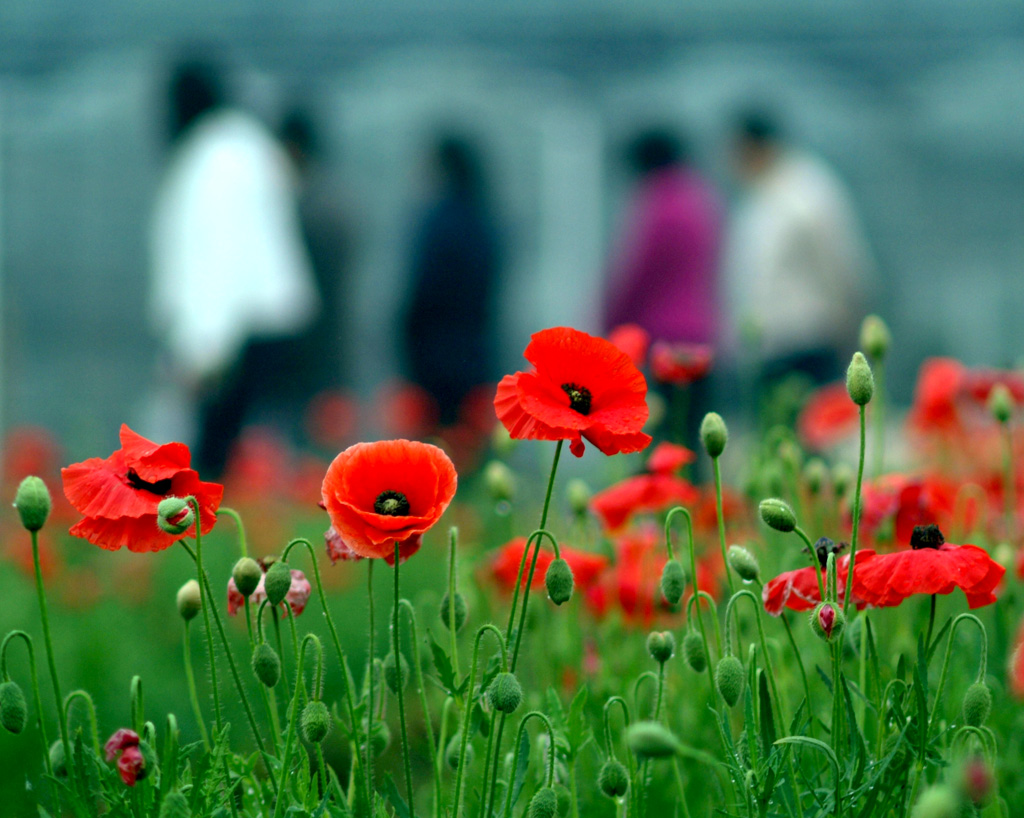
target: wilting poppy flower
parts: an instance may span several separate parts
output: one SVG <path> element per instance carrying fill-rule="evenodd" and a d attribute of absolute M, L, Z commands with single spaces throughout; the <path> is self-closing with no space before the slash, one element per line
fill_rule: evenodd
<path fill-rule="evenodd" d="M 365 558 L 350 548 L 332 525 L 325 533 L 325 543 L 328 555 L 333 563 L 340 561 L 357 561 Z M 400 543 L 399 550 L 400 559 L 403 564 L 406 560 L 417 552 L 421 546 L 422 536 L 417 534 Z M 394 565 L 394 552 L 387 554 L 384 558 L 389 565 Z"/>
<path fill-rule="evenodd" d="M 524 354 L 536 369 L 505 376 L 499 384 L 494 401 L 496 414 L 514 439 L 571 440 L 571 452 L 579 458 L 584 452 L 583 437 L 607 455 L 640 451 L 650 443 L 651 437 L 641 431 L 648 418 L 649 411 L 645 399 L 648 384 L 627 354 L 608 341 L 567 327 L 555 327 L 534 334 Z"/>
<path fill-rule="evenodd" d="M 291 584 L 285 599 L 286 606 L 282 603 L 283 610 L 287 612 L 289 608 L 296 617 L 304 611 L 311 593 L 311 586 L 304 573 L 297 569 L 291 569 Z M 227 590 L 227 596 L 228 614 L 235 615 L 244 605 L 244 598 L 237 588 L 233 577 L 228 579 Z M 264 571 L 256 588 L 250 596 L 250 604 L 256 608 L 266 599 L 265 583 L 265 573 L 267 568 L 260 564 Z"/>
<path fill-rule="evenodd" d="M 517 576 L 527 541 L 527 537 L 517 537 L 498 549 L 490 565 L 490 572 L 501 588 L 509 591 L 514 590 Z M 575 584 L 584 590 L 592 586 L 608 565 L 608 559 L 601 555 L 580 551 L 564 546 L 560 546 L 561 557 L 568 563 L 573 572 Z M 553 552 L 547 547 L 548 543 L 543 543 L 539 554 L 531 588 L 536 590 L 544 587 L 545 572 L 555 558 Z M 520 581 L 522 588 L 526 585 L 529 562 Z"/>
<path fill-rule="evenodd" d="M 638 368 L 642 366 L 647 352 L 650 341 L 649 333 L 637 324 L 623 324 L 616 327 L 609 333 L 608 340 L 629 356 L 632 361 Z"/>
<path fill-rule="evenodd" d="M 967 369 L 958 361 L 948 358 L 933 358 L 924 362 L 919 371 L 912 407 L 908 418 L 911 425 L 920 431 L 950 431 L 959 426 L 960 420 L 957 405 L 957 398 L 962 386 Z"/>
<path fill-rule="evenodd" d="M 826 449 L 843 440 L 857 429 L 859 421 L 859 411 L 857 405 L 851 400 L 844 382 L 837 382 L 818 388 L 809 398 L 797 418 L 797 432 L 802 443 L 809 448 L 816 450 Z"/>
<path fill-rule="evenodd" d="M 418 538 L 439 520 L 454 496 L 457 484 L 457 475 L 451 460 L 436 446 L 408 440 L 395 440 L 355 444 L 339 454 L 328 468 L 322 487 L 322 500 L 333 527 L 347 546 L 362 557 L 384 558 L 394 553 L 395 544 Z"/>
<path fill-rule="evenodd" d="M 690 505 L 699 498 L 699 492 L 690 482 L 674 475 L 658 473 L 638 475 L 627 478 L 594 495 L 590 504 L 591 508 L 602 520 L 606 528 L 613 531 L 622 527 L 634 513 L 658 512 L 679 504 Z"/>
<path fill-rule="evenodd" d="M 678 385 L 685 385 L 705 377 L 711 369 L 713 358 L 712 348 L 707 345 L 658 341 L 651 346 L 650 361 L 652 374 L 658 381 Z"/>
<path fill-rule="evenodd" d="M 811 610 L 821 602 L 818 581 L 818 570 L 812 566 L 783 573 L 769 581 L 762 589 L 762 599 L 766 611 L 773 616 L 780 616 L 784 607 L 798 612 Z M 840 600 L 844 599 L 846 580 L 849 568 L 850 555 L 839 556 L 836 562 L 837 596 Z M 873 550 L 860 548 L 856 554 L 855 574 L 859 574 L 862 566 L 877 556 Z M 865 602 L 857 597 L 854 585 L 851 598 L 858 608 L 864 608 Z M 822 565 L 822 581 L 824 582 L 824 565 Z M 827 550 L 824 555 L 827 561 Z"/>
<path fill-rule="evenodd" d="M 993 560 L 984 549 L 969 544 L 957 545 L 946 543 L 937 525 L 915 527 L 911 540 L 911 549 L 877 556 L 862 567 L 859 558 L 855 569 L 853 593 L 874 607 L 898 606 L 908 597 L 915 594 L 949 594 L 957 587 L 963 590 L 971 610 L 997 601 L 994 592 L 1006 570 Z"/>
<path fill-rule="evenodd" d="M 126 786 L 133 787 L 138 779 L 144 776 L 145 762 L 139 746 L 141 740 L 135 731 L 128 729 L 119 729 L 110 738 L 105 745 L 106 761 L 111 762 L 120 753 L 117 764 L 119 773 Z"/>
<path fill-rule="evenodd" d="M 654 473 L 671 474 L 676 472 L 683 466 L 696 461 L 696 455 L 692 450 L 684 446 L 665 441 L 658 444 L 654 449 L 648 459 L 646 466 L 649 471 Z"/>
<path fill-rule="evenodd" d="M 70 533 L 109 550 L 117 550 L 124 546 L 135 552 L 159 551 L 168 547 L 181 538 L 195 535 L 195 525 L 180 535 L 171 535 L 161 530 L 157 523 L 157 507 L 164 497 L 195 496 L 199 507 L 203 534 L 208 533 L 214 526 L 224 487 L 215 483 L 201 482 L 197 473 L 190 468 L 190 451 L 184 443 L 155 444 L 122 425 L 120 432 L 121 448 L 105 459 L 93 458 L 62 469 L 64 492 L 70 502 L 85 518 L 71 527 Z"/>

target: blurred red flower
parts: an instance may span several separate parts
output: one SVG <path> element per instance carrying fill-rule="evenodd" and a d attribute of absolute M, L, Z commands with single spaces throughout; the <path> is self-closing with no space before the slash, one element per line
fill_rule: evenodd
<path fill-rule="evenodd" d="M 671 474 L 640 474 L 627 478 L 594 495 L 590 504 L 591 508 L 601 519 L 606 528 L 611 531 L 620 529 L 633 514 L 645 512 L 659 512 L 676 505 L 691 505 L 699 499 L 699 492 L 689 481 Z"/>
<path fill-rule="evenodd" d="M 865 485 L 862 494 L 862 508 L 861 529 L 866 537 L 872 537 L 887 519 L 894 518 L 894 542 L 904 544 L 910 542 L 915 527 L 938 521 L 939 527 L 951 524 L 955 511 L 957 486 L 950 481 L 936 475 L 915 477 L 899 474 L 888 474 Z"/>
<path fill-rule="evenodd" d="M 637 324 L 623 324 L 613 328 L 608 337 L 609 341 L 629 356 L 630 360 L 639 368 L 643 365 L 650 342 L 650 334 Z"/>
<path fill-rule="evenodd" d="M 811 394 L 797 418 L 797 433 L 802 443 L 807 447 L 819 451 L 837 444 L 856 430 L 859 423 L 859 409 L 850 398 L 844 382 L 838 382 L 821 387 Z"/>
<path fill-rule="evenodd" d="M 180 535 L 165 534 L 157 525 L 157 506 L 164 497 L 195 496 L 200 510 L 202 534 L 208 533 L 216 524 L 216 512 L 222 498 L 223 486 L 215 483 L 201 482 L 197 473 L 190 468 L 190 451 L 184 443 L 157 444 L 135 433 L 125 424 L 120 429 L 121 448 L 105 459 L 93 458 L 62 469 L 64 492 L 70 502 L 85 518 L 71 527 L 70 533 L 109 550 L 117 550 L 124 546 L 135 552 L 161 551 L 183 537 L 194 536 L 195 525 Z"/>
<path fill-rule="evenodd" d="M 334 528 L 348 547 L 363 557 L 383 558 L 394 552 L 395 544 L 419 537 L 439 520 L 454 496 L 457 485 L 457 474 L 451 461 L 439 447 L 415 441 L 393 440 L 355 444 L 339 454 L 329 466 L 322 485 L 322 500 Z"/>
<path fill-rule="evenodd" d="M 914 399 L 908 419 L 910 424 L 919 431 L 928 432 L 952 431 L 959 426 L 960 421 L 957 405 L 957 398 L 966 374 L 966 368 L 958 361 L 948 358 L 933 358 L 927 360 L 922 364 L 915 389 Z"/>
<path fill-rule="evenodd" d="M 579 458 L 584 453 L 584 437 L 606 455 L 640 451 L 650 443 L 651 437 L 641 431 L 649 413 L 645 398 L 647 390 L 646 380 L 626 354 L 610 342 L 567 327 L 557 327 L 534 333 L 523 355 L 535 366 L 534 370 L 505 376 L 499 384 L 494 401 L 496 414 L 514 439 L 571 440 L 571 452 Z"/>
<path fill-rule="evenodd" d="M 671 343 L 657 340 L 652 346 L 650 352 L 650 360 L 652 375 L 659 381 L 681 386 L 691 383 L 704 377 L 709 373 L 713 362 L 713 349 L 708 345 L 684 343 Z"/>
<path fill-rule="evenodd" d="M 527 537 L 518 537 L 508 542 L 497 551 L 490 564 L 490 572 L 501 588 L 508 591 L 514 590 L 527 541 Z M 560 546 L 560 555 L 571 567 L 577 587 L 585 591 L 594 585 L 597 580 L 608 566 L 608 559 L 601 555 L 576 550 L 566 546 Z M 539 554 L 531 588 L 536 590 L 544 587 L 545 572 L 554 559 L 554 555 L 544 542 Z M 520 581 L 521 587 L 525 587 L 529 568 L 528 563 Z"/>
<path fill-rule="evenodd" d="M 684 446 L 664 441 L 656 446 L 647 460 L 646 467 L 649 472 L 671 474 L 678 471 L 683 466 L 696 461 L 696 455 L 692 450 Z"/>
<path fill-rule="evenodd" d="M 311 593 L 311 586 L 304 573 L 297 569 L 291 569 L 291 584 L 289 590 L 281 607 L 286 612 L 290 609 L 296 617 L 304 611 Z M 235 615 L 244 605 L 244 597 L 238 590 L 233 577 L 228 579 L 227 590 L 227 598 L 228 614 Z M 256 588 L 250 596 L 250 604 L 256 608 L 267 598 L 264 584 L 266 568 L 261 562 L 261 567 L 265 571 Z"/>

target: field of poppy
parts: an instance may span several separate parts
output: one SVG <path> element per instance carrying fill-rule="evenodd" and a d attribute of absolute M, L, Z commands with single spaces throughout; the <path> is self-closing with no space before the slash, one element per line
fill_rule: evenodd
<path fill-rule="evenodd" d="M 149 817 L 388 818 L 731 816 L 754 818 L 1012 818 L 1024 810 L 1024 718 L 1022 483 L 1024 376 L 935 358 L 923 364 L 897 456 L 884 447 L 896 431 L 896 411 L 885 406 L 884 364 L 890 341 L 884 323 L 868 318 L 845 381 L 804 396 L 796 422 L 730 440 L 728 412 L 704 415 L 698 452 L 684 446 L 652 418 L 645 370 L 675 401 L 714 364 L 711 349 L 653 343 L 637 327 L 621 327 L 608 341 L 564 326 L 536 332 L 524 352 L 531 368 L 503 377 L 492 402 L 496 423 L 482 468 L 453 463 L 451 447 L 406 439 L 353 443 L 328 463 L 291 464 L 264 448 L 223 485 L 201 480 L 183 443 L 155 443 L 122 426 L 116 452 L 63 467 L 46 435 L 28 430 L 8 441 L 4 480 L 15 506 L 0 519 L 7 570 L 0 575 L 4 637 L 0 650 L 0 791 L 5 815 Z"/>

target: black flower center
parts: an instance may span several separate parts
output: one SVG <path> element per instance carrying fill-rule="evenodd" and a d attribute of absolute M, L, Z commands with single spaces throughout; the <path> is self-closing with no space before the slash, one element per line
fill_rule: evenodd
<path fill-rule="evenodd" d="M 592 397 L 591 392 L 586 387 L 580 386 L 574 383 L 566 383 L 561 385 L 561 389 L 569 396 L 570 402 L 570 408 L 584 416 L 588 415 L 591 409 Z"/>
<path fill-rule="evenodd" d="M 392 516 L 408 516 L 410 512 L 410 505 L 408 500 L 404 494 L 400 492 L 392 490 L 385 490 L 379 494 L 374 503 L 374 511 L 378 514 Z"/>
<path fill-rule="evenodd" d="M 138 490 L 145 490 L 157 495 L 164 496 L 170 492 L 172 487 L 172 480 L 167 478 L 153 482 L 148 482 L 142 479 L 134 469 L 129 469 L 126 478 L 128 485 L 132 488 Z"/>
<path fill-rule="evenodd" d="M 945 543 L 945 538 L 938 526 L 934 524 L 923 526 L 916 526 L 914 527 L 910 542 L 912 549 L 916 550 L 924 548 L 938 549 L 941 545 Z"/>
<path fill-rule="evenodd" d="M 814 553 L 823 571 L 827 568 L 828 558 L 829 554 L 835 554 L 838 560 L 839 554 L 847 547 L 847 543 L 841 542 L 837 544 L 831 539 L 827 537 L 820 537 L 814 545 Z"/>

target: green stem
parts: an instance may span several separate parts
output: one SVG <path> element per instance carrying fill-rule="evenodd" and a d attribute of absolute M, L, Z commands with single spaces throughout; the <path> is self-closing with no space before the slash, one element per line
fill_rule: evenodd
<path fill-rule="evenodd" d="M 234 521 L 237 527 L 240 553 L 243 558 L 248 556 L 247 544 L 245 531 L 242 519 L 238 512 L 233 509 L 222 506 L 216 512 L 217 516 L 224 515 L 231 517 Z"/>
<path fill-rule="evenodd" d="M 1016 545 L 1016 490 L 1013 451 L 1012 431 L 1009 423 L 1003 424 L 1004 446 L 1003 458 L 1004 480 L 1004 509 L 1007 541 L 1012 545 Z"/>
<path fill-rule="evenodd" d="M 303 688 L 303 667 L 306 643 L 312 640 L 319 648 L 319 641 L 315 635 L 307 634 L 302 641 L 297 659 L 297 672 L 291 708 L 291 715 L 285 747 L 285 752 L 281 768 L 282 774 L 287 778 L 292 752 L 296 737 L 297 725 L 301 717 L 299 705 L 300 693 Z M 281 808 L 286 799 L 285 794 L 286 788 L 282 787 L 280 791 L 276 791 L 276 800 L 272 818 L 279 818 Z M 321 666 L 322 664 L 322 646 L 320 650 Z"/>
<path fill-rule="evenodd" d="M 554 778 L 555 742 L 553 730 L 550 720 L 542 713 L 538 711 L 531 711 L 525 715 L 521 721 L 517 732 L 512 769 L 516 770 L 518 766 L 523 733 L 529 720 L 532 718 L 541 720 L 548 732 L 547 773 L 545 786 L 552 787 Z M 505 806 L 502 814 L 504 818 L 510 818 L 512 806 L 512 785 L 506 789 L 506 797 Z"/>
<path fill-rule="evenodd" d="M 183 653 L 186 678 L 190 701 L 205 750 L 209 753 L 210 747 L 208 734 L 199 703 L 192 665 L 190 646 L 190 621 L 186 620 L 184 624 Z"/>
<path fill-rule="evenodd" d="M 439 815 L 442 796 L 441 769 L 437 762 L 437 748 L 426 695 L 426 690 L 422 673 L 422 664 L 420 659 L 418 631 L 414 609 L 411 603 L 403 598 L 400 603 L 409 616 L 413 654 L 413 669 L 427 733 L 429 755 L 434 761 L 432 768 L 434 783 L 434 815 Z"/>
<path fill-rule="evenodd" d="M 673 766 L 675 779 L 679 795 L 679 803 L 682 805 L 684 818 L 689 818 L 690 814 L 687 802 L 686 794 L 681 775 L 678 758 L 673 756 Z"/>
<path fill-rule="evenodd" d="M 412 785 L 412 778 L 405 711 L 400 645 L 400 623 L 399 612 L 401 598 L 400 593 L 400 562 L 399 543 L 396 539 L 394 546 L 394 599 L 392 628 L 393 632 L 393 649 L 395 656 L 395 666 L 397 677 L 397 693 L 401 731 L 401 741 L 409 811 L 411 818 L 415 818 L 414 793 Z M 449 608 L 453 608 L 454 602 L 452 598 Z"/>
<path fill-rule="evenodd" d="M 449 561 L 448 584 L 449 606 L 448 628 L 452 661 L 455 678 L 457 679 L 459 674 L 459 666 L 457 646 L 456 609 L 457 576 L 456 550 L 458 533 L 457 528 L 453 526 L 449 533 Z"/>
<path fill-rule="evenodd" d="M 825 597 L 825 590 L 822 569 L 816 550 L 810 539 L 800 526 L 796 526 L 793 531 L 801 538 L 808 548 L 812 565 L 814 567 L 817 580 L 820 600 L 824 601 Z M 848 577 L 852 575 L 848 573 Z"/>
<path fill-rule="evenodd" d="M 853 510 L 851 549 L 843 602 L 843 612 L 848 614 L 854 578 L 855 563 L 858 544 L 859 523 L 861 512 L 861 496 L 865 456 L 866 435 L 865 422 L 865 405 L 859 405 L 859 448 L 858 467 Z"/>
<path fill-rule="evenodd" d="M 373 817 L 376 813 L 376 793 L 374 779 L 374 757 L 372 740 L 374 724 L 374 670 L 375 652 L 374 648 L 375 634 L 373 580 L 373 571 L 375 559 L 368 559 L 367 581 L 369 633 L 368 648 L 367 676 L 368 694 L 367 717 L 366 770 L 368 785 L 368 794 L 369 814 Z"/>
<path fill-rule="evenodd" d="M 25 642 L 29 659 L 30 677 L 37 723 L 39 728 L 42 744 L 45 750 L 44 755 L 44 760 L 47 773 L 52 775 L 52 769 L 49 757 L 49 744 L 44 725 L 42 703 L 33 643 L 31 637 L 25 631 L 15 630 L 7 634 L 0 646 L 0 679 L 7 682 L 9 678 L 7 667 L 7 652 L 10 641 L 15 638 L 20 638 Z"/>
<path fill-rule="evenodd" d="M 63 701 L 54 656 L 47 606 L 39 556 L 38 537 L 38 531 L 30 531 L 31 538 L 36 585 L 50 676 L 57 709 L 59 727 L 62 743 L 69 760 L 72 756 L 72 748 L 70 743 L 67 723 L 63 710 Z"/>
<path fill-rule="evenodd" d="M 875 450 L 873 460 L 873 473 L 876 478 L 882 475 L 884 468 L 885 420 L 886 395 L 885 390 L 885 369 L 883 360 L 879 359 L 874 361 L 873 374 L 875 387 L 872 399 L 874 440 Z"/>
<path fill-rule="evenodd" d="M 724 564 L 726 567 L 726 574 L 730 590 L 730 592 L 734 590 L 734 585 L 731 570 L 727 557 L 726 550 L 726 541 L 722 495 L 722 490 L 721 477 L 718 457 L 712 458 L 715 486 L 716 508 L 716 512 L 720 545 Z"/>
<path fill-rule="evenodd" d="M 987 658 L 988 646 L 987 633 L 982 623 L 975 615 L 968 613 L 962 613 L 954 619 L 950 628 L 942 667 L 936 692 L 935 701 L 932 711 L 929 717 L 929 729 L 934 720 L 934 716 L 939 707 L 943 693 L 952 651 L 952 647 L 955 634 L 961 623 L 967 621 L 971 622 L 980 630 L 981 644 L 978 674 L 976 678 L 976 682 L 984 682 L 987 672 Z"/>

